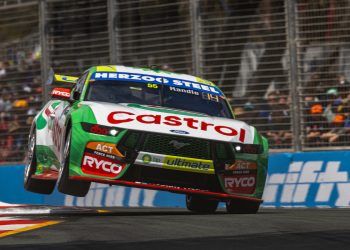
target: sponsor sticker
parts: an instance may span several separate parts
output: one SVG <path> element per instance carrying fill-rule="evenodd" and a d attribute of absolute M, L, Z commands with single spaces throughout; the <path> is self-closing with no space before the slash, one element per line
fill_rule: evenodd
<path fill-rule="evenodd" d="M 51 93 L 51 96 L 54 97 L 63 97 L 68 99 L 69 97 L 70 99 L 70 91 L 72 90 L 65 88 L 54 88 Z"/>
<path fill-rule="evenodd" d="M 162 168 L 164 160 L 164 155 L 156 154 L 154 153 L 144 152 L 140 151 L 136 159 L 135 164 L 139 164 L 142 165 L 155 167 Z"/>
<path fill-rule="evenodd" d="M 206 100 L 218 102 L 220 102 L 219 96 L 218 95 L 210 94 L 212 93 L 208 93 L 204 92 L 206 93 L 202 93 L 202 98 Z"/>
<path fill-rule="evenodd" d="M 203 170 L 207 171 L 211 169 L 213 169 L 213 165 L 212 161 L 208 160 L 200 160 L 189 158 L 173 156 L 166 156 L 164 160 L 164 166 L 169 168 L 173 168 L 193 170 Z"/>
<path fill-rule="evenodd" d="M 256 180 L 257 166 L 256 162 L 244 160 L 237 159 L 233 164 L 229 164 L 225 165 L 225 174 L 223 178 L 224 185 L 227 190 L 232 193 L 251 194 L 255 191 L 256 185 Z"/>
<path fill-rule="evenodd" d="M 198 97 L 199 93 L 198 91 L 195 91 L 191 89 L 186 89 L 174 87 L 169 87 L 169 90 L 172 91 L 182 93 L 196 95 L 197 95 Z"/>
<path fill-rule="evenodd" d="M 115 111 L 110 113 L 107 117 L 107 121 L 111 124 L 115 125 L 124 123 L 135 122 L 145 125 L 149 124 L 153 124 L 160 125 L 160 124 L 177 127 L 185 125 L 190 129 L 203 131 L 207 131 L 217 133 L 224 136 L 234 137 L 238 137 L 238 140 L 243 143 L 245 141 L 246 131 L 243 127 L 238 129 L 228 126 L 219 125 L 211 123 L 205 121 L 201 121 L 195 118 L 191 117 L 180 117 L 176 115 L 146 114 L 137 115 L 131 112 L 125 111 Z M 177 132 L 182 130 L 169 130 L 172 132 Z"/>
<path fill-rule="evenodd" d="M 149 154 L 145 154 L 142 158 L 143 163 L 149 164 L 152 160 L 152 158 Z"/>
<path fill-rule="evenodd" d="M 104 157 L 115 159 L 115 156 L 122 157 L 124 157 L 119 151 L 116 147 L 115 144 L 103 142 L 89 142 L 86 146 L 87 151 L 91 152 L 90 153 L 98 155 Z"/>
<path fill-rule="evenodd" d="M 102 157 L 95 155 L 87 153 L 85 153 L 83 157 L 82 163 L 81 168 L 82 166 L 82 171 L 86 174 L 88 174 L 106 177 L 112 178 L 116 178 L 119 175 L 126 165 L 126 164 L 117 161 L 113 161 L 107 158 Z"/>
<path fill-rule="evenodd" d="M 135 164 L 138 164 L 147 166 L 167 169 L 187 171 L 193 172 L 197 172 L 209 174 L 214 174 L 214 169 L 212 160 L 203 160 L 191 158 L 175 156 L 157 154 L 148 152 L 143 152 L 141 151 L 136 159 Z"/>
<path fill-rule="evenodd" d="M 251 161 L 241 160 L 237 159 L 233 165 L 228 166 L 228 170 L 255 170 L 257 169 L 257 165 L 256 162 Z"/>
<path fill-rule="evenodd" d="M 239 176 L 233 175 L 235 176 L 224 176 L 224 185 L 227 190 L 232 193 L 251 194 L 254 192 L 256 184 L 256 179 L 255 175 L 247 175 Z"/>
<path fill-rule="evenodd" d="M 171 87 L 179 88 L 180 87 L 185 89 L 194 90 L 190 93 L 195 93 L 196 91 L 212 93 L 213 94 L 223 96 L 220 90 L 213 86 L 208 85 L 193 81 L 186 80 L 167 77 L 150 75 L 141 74 L 125 72 L 116 72 L 118 73 L 110 72 L 97 72 L 92 75 L 91 80 L 119 80 L 126 81 L 124 80 L 135 82 L 143 82 L 149 84 L 165 84 Z"/>

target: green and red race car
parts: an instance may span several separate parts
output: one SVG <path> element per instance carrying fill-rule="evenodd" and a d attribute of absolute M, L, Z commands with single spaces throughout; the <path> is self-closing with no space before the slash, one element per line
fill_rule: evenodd
<path fill-rule="evenodd" d="M 92 67 L 83 73 L 80 78 L 68 76 L 54 75 L 55 82 L 71 83 L 71 88 L 54 88 L 51 93 L 52 98 L 35 117 L 31 128 L 24 181 L 24 186 L 29 191 L 46 194 L 51 194 L 56 184 L 59 191 L 66 194 L 82 197 L 86 195 L 92 182 L 167 191 L 186 194 L 186 206 L 191 211 L 208 213 L 216 211 L 219 201 L 226 202 L 227 211 L 231 213 L 256 213 L 259 208 L 267 174 L 268 156 L 268 142 L 255 128 L 235 119 L 229 104 L 221 90 L 211 82 L 194 76 L 142 68 L 109 65 Z"/>

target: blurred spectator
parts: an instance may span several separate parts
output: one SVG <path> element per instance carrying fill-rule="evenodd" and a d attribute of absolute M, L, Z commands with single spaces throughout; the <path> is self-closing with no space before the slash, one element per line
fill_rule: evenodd
<path fill-rule="evenodd" d="M 320 140 L 320 136 L 324 133 L 326 132 L 328 126 L 327 125 L 327 121 L 323 115 L 323 106 L 318 102 L 316 102 L 311 105 L 310 106 L 307 112 L 306 119 L 306 138 L 305 142 L 306 146 L 320 146 L 322 145 L 322 141 Z"/>
<path fill-rule="evenodd" d="M 1 60 L 0 62 L 0 78 L 6 76 L 6 70 L 5 65 Z"/>
<path fill-rule="evenodd" d="M 39 45 L 35 36 L 33 37 L 29 36 L 27 40 L 16 41 L 7 43 L 0 48 L 0 77 L 0 162 L 16 162 L 23 161 L 24 153 L 26 149 L 27 137 L 32 120 L 38 110 L 42 104 L 42 93 L 40 71 L 40 65 L 38 62 L 40 53 L 38 50 Z"/>
<path fill-rule="evenodd" d="M 0 154 L 0 162 L 4 162 L 9 161 L 9 158 L 7 158 L 11 155 L 12 151 L 13 143 L 13 138 L 11 134 L 10 136 L 9 129 L 9 123 L 8 125 L 9 120 L 9 116 L 7 113 L 3 112 L 1 112 L 0 115 L 0 149 L 1 147 Z"/>
<path fill-rule="evenodd" d="M 327 104 L 323 113 L 323 115 L 326 119 L 328 123 L 330 130 L 319 137 L 324 140 L 328 143 L 332 144 L 338 141 L 341 136 L 345 135 L 347 129 L 345 126 L 345 122 L 348 111 L 348 105 L 345 104 L 340 94 L 336 88 L 330 88 L 327 92 Z"/>
<path fill-rule="evenodd" d="M 288 99 L 288 97 L 281 95 L 279 91 L 273 91 L 267 94 L 267 110 L 261 112 L 261 116 L 266 119 L 266 135 L 269 140 L 272 148 L 283 148 L 291 143 L 292 133 L 291 134 L 290 113 L 290 109 Z"/>

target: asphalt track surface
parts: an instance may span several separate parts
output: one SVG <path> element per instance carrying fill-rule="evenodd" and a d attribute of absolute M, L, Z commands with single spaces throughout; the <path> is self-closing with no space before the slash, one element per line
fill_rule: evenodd
<path fill-rule="evenodd" d="M 0 239 L 0 249 L 55 249 L 68 249 L 72 250 L 81 249 L 169 249 L 270 249 L 328 249 L 350 249 L 350 209 L 264 209 L 255 215 L 234 215 L 226 214 L 223 210 L 211 215 L 203 215 L 193 214 L 183 209 L 175 209 L 115 208 L 111 213 L 101 214 L 67 214 L 44 216 L 37 216 L 37 218 L 63 220 L 62 223 L 5 237 Z"/>

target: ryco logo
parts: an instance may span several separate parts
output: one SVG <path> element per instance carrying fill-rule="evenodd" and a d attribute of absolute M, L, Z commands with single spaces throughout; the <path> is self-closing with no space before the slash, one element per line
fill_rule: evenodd
<path fill-rule="evenodd" d="M 231 178 L 225 178 L 225 187 L 231 188 L 248 187 L 253 187 L 255 184 L 255 178 L 253 177 L 233 177 Z"/>
<path fill-rule="evenodd" d="M 109 177 L 117 177 L 124 167 L 124 165 L 109 161 L 110 160 L 101 157 L 86 153 L 85 152 L 83 159 L 82 165 L 82 169 L 84 173 Z"/>
<path fill-rule="evenodd" d="M 224 177 L 224 184 L 226 189 L 233 193 L 235 193 L 250 194 L 254 192 L 256 183 L 256 177 L 249 175 L 245 175 L 247 176 L 233 176 L 227 177 L 229 176 Z"/>
<path fill-rule="evenodd" d="M 189 128 L 203 131 L 207 131 L 211 128 L 218 133 L 225 136 L 239 136 L 239 141 L 244 143 L 245 139 L 246 130 L 242 128 L 238 131 L 232 127 L 217 125 L 203 121 L 200 121 L 196 119 L 189 117 L 182 118 L 174 115 L 170 115 L 166 116 L 150 114 L 136 115 L 134 113 L 123 111 L 116 111 L 110 113 L 107 118 L 108 122 L 112 124 L 118 124 L 131 122 L 135 121 L 144 124 L 162 124 L 170 126 L 180 126 L 184 124 Z"/>
<path fill-rule="evenodd" d="M 66 89 L 60 88 L 56 88 L 52 90 L 51 95 L 55 97 L 55 96 L 58 97 L 65 97 L 69 98 L 70 96 L 70 91 L 69 93 Z"/>

